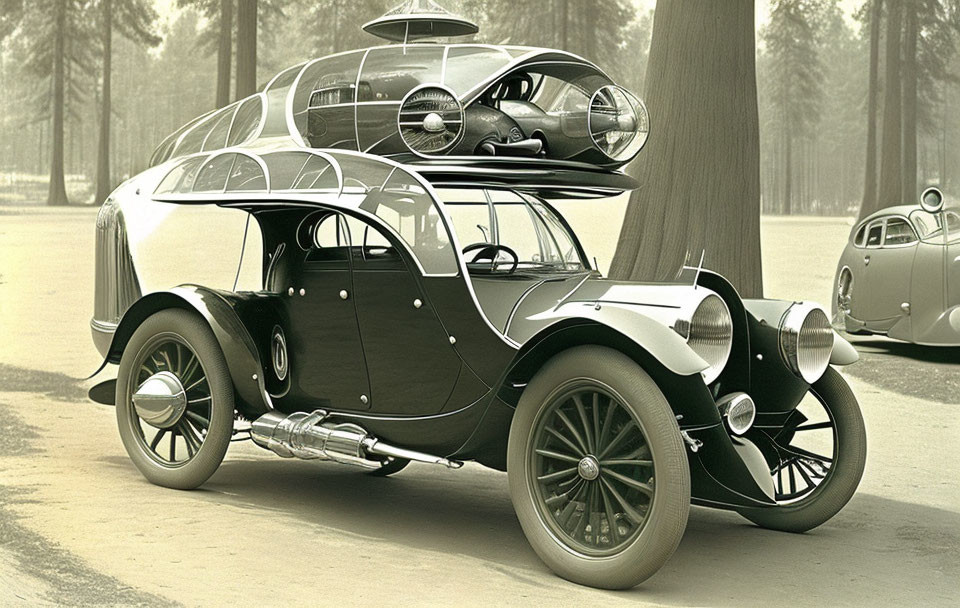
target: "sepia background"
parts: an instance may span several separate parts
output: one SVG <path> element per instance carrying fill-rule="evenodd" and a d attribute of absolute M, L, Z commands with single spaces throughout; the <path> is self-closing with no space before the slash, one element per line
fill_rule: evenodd
<path fill-rule="evenodd" d="M 571 585 L 551 574 L 528 547 L 514 515 L 503 475 L 471 464 L 457 473 L 415 464 L 393 479 L 375 480 L 338 465 L 281 461 L 250 445 L 235 445 L 218 473 L 198 492 L 175 492 L 147 484 L 133 468 L 117 437 L 114 410 L 86 400 L 87 377 L 100 363 L 88 326 L 93 307 L 94 225 L 98 205 L 118 183 L 142 170 L 160 140 L 195 116 L 251 93 L 285 67 L 337 51 L 380 44 L 359 28 L 400 0 L 0 0 L 0 605 L 286 605 L 307 600 L 315 604 L 588 605 L 954 605 L 960 589 L 960 464 L 950 454 L 960 438 L 960 357 L 955 350 L 918 347 L 878 338 L 853 338 L 862 361 L 843 370 L 860 400 L 868 430 L 869 460 L 859 492 L 837 518 L 802 537 L 761 530 L 732 513 L 695 508 L 678 552 L 656 578 L 628 593 L 608 593 Z M 680 9 L 680 20 L 661 22 L 661 39 L 701 44 L 737 35 L 721 17 L 730 6 L 752 6 L 755 19 L 736 22 L 755 45 L 756 79 L 731 64 L 712 82 L 679 64 L 666 66 L 665 79 L 711 98 L 721 83 L 757 103 L 759 191 L 720 199 L 719 214 L 751 216 L 760 227 L 747 293 L 829 304 L 837 261 L 855 219 L 885 205 L 914 201 L 920 187 L 937 183 L 955 203 L 960 184 L 960 0 L 659 0 L 499 0 L 444 0 L 440 4 L 479 23 L 478 41 L 564 48 L 594 61 L 629 90 L 658 99 L 647 73 L 657 9 Z M 618 247 L 630 240 L 654 242 L 662 230 L 640 219 L 638 232 L 618 240 L 628 207 L 662 197 L 644 179 L 640 194 L 607 201 L 557 203 L 603 271 L 611 269 Z M 745 126 L 736 123 L 698 134 L 671 123 L 651 104 L 652 141 L 628 171 L 643 178 L 663 141 L 684 137 L 721 156 Z M 719 169 L 679 167 L 675 174 L 709 176 L 661 203 L 672 208 L 690 204 L 690 231 L 717 229 L 715 217 L 697 214 Z M 171 268 L 196 254 L 185 247 L 171 255 Z M 687 29 L 699 9 L 717 18 Z M 727 260 L 712 246 L 707 262 Z"/>

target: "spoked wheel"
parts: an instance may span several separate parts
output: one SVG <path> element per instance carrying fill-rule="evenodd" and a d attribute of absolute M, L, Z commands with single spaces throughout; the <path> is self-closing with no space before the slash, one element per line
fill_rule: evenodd
<path fill-rule="evenodd" d="M 587 345 L 565 351 L 547 363 L 525 388 L 512 423 L 508 448 L 508 474 L 511 497 L 526 536 L 539 556 L 558 574 L 577 583 L 606 588 L 629 588 L 652 576 L 673 553 L 684 531 L 689 507 L 689 470 L 679 430 L 671 409 L 654 382 L 632 359 L 615 350 Z"/>
<path fill-rule="evenodd" d="M 836 370 L 829 367 L 823 377 L 811 387 L 809 395 L 788 418 L 784 426 L 776 431 L 759 429 L 750 436 L 764 454 L 774 479 L 776 507 L 740 510 L 741 514 L 761 526 L 785 531 L 804 532 L 821 524 L 833 517 L 852 497 L 862 476 L 866 455 L 866 440 L 865 429 L 857 401 L 847 384 Z"/>
<path fill-rule="evenodd" d="M 117 385 L 117 413 L 119 429 L 125 448 L 138 469 L 154 484 L 186 490 L 199 486 L 216 470 L 224 456 L 232 434 L 234 405 L 232 386 L 223 356 L 211 331 L 198 316 L 183 310 L 166 310 L 155 314 L 142 323 L 128 343 L 121 361 Z"/>
<path fill-rule="evenodd" d="M 636 417 L 604 387 L 591 381 L 570 385 L 567 391 L 555 398 L 541 415 L 534 433 L 534 447 L 529 465 L 530 483 L 536 488 L 539 513 L 554 533 L 586 555 L 607 555 L 616 553 L 633 540 L 646 522 L 655 492 L 654 464 L 648 443 Z"/>

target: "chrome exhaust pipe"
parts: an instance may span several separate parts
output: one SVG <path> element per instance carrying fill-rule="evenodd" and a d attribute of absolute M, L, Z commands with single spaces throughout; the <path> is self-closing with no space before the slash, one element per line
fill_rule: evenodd
<path fill-rule="evenodd" d="M 269 412 L 256 419 L 251 425 L 251 437 L 256 444 L 286 458 L 317 459 L 328 460 L 370 468 L 380 468 L 384 462 L 376 457 L 395 458 L 440 465 L 453 469 L 460 468 L 464 463 L 389 445 L 370 435 L 361 427 L 352 423 L 328 423 L 328 412 L 317 410 L 311 413 L 297 412 L 286 416 L 275 411 Z"/>

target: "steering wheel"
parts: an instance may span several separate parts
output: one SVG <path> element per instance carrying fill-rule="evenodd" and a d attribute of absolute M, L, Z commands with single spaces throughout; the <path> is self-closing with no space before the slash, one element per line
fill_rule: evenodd
<path fill-rule="evenodd" d="M 469 245 L 463 249 L 462 253 L 465 255 L 473 251 L 477 251 L 473 258 L 467 262 L 468 265 L 478 263 L 479 260 L 489 260 L 490 264 L 487 272 L 491 273 L 495 271 L 497 266 L 497 258 L 500 251 L 504 252 L 513 258 L 513 262 L 506 274 L 511 274 L 517 269 L 519 262 L 518 254 L 508 246 L 482 242 Z"/>

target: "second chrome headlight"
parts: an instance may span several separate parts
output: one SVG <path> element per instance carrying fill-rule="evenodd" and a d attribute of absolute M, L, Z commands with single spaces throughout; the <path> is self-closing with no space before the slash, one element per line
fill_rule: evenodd
<path fill-rule="evenodd" d="M 726 365 L 731 351 L 733 336 L 733 323 L 728 308 L 722 298 L 713 293 L 702 300 L 688 322 L 680 333 L 686 337 L 688 345 L 710 366 L 702 373 L 706 383 L 711 383 L 718 377 Z"/>
<path fill-rule="evenodd" d="M 834 343 L 834 334 L 827 315 L 818 305 L 802 301 L 791 306 L 783 316 L 780 323 L 779 347 L 782 358 L 790 369 L 808 383 L 813 384 L 823 375 L 829 363 Z"/>

